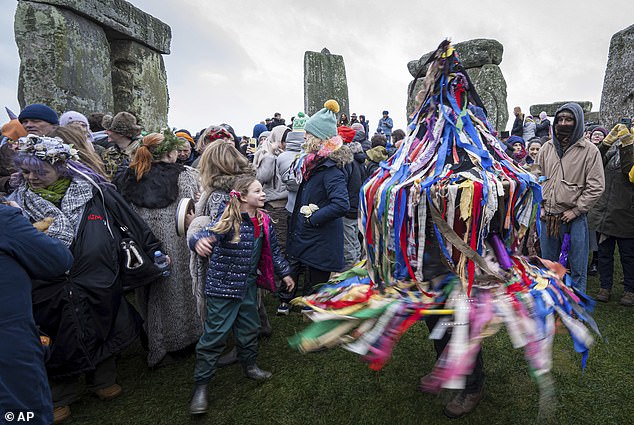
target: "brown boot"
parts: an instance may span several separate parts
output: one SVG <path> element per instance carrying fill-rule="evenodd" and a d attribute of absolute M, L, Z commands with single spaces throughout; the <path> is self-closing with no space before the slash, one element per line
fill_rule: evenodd
<path fill-rule="evenodd" d="M 634 292 L 624 292 L 622 297 L 620 300 L 620 304 L 627 307 L 631 307 L 634 306 Z"/>
<path fill-rule="evenodd" d="M 478 392 L 472 393 L 465 393 L 464 390 L 457 394 L 445 407 L 443 413 L 449 418 L 454 419 L 462 417 L 473 411 L 484 397 L 484 386 L 482 386 Z"/>
<path fill-rule="evenodd" d="M 602 288 L 601 288 L 597 294 L 595 298 L 597 301 L 602 302 L 608 302 L 610 298 L 611 292 L 610 294 L 610 290 Z"/>
<path fill-rule="evenodd" d="M 122 387 L 115 383 L 105 388 L 99 389 L 94 392 L 100 399 L 105 401 L 114 399 L 122 394 Z"/>
<path fill-rule="evenodd" d="M 53 411 L 53 424 L 59 424 L 66 420 L 70 418 L 71 414 L 71 411 L 69 406 L 58 406 L 60 407 L 55 407 Z"/>

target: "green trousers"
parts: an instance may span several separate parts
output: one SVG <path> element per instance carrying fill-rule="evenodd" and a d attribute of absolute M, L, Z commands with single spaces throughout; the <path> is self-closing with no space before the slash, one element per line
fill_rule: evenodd
<path fill-rule="evenodd" d="M 196 384 L 206 384 L 215 376 L 217 362 L 225 347 L 228 335 L 233 330 L 238 357 L 243 367 L 256 363 L 259 333 L 260 321 L 257 306 L 257 288 L 254 281 L 250 281 L 244 300 L 229 299 L 214 297 L 207 297 L 207 315 L 204 327 L 204 332 L 199 341 L 196 348 L 196 360 L 194 376 Z"/>

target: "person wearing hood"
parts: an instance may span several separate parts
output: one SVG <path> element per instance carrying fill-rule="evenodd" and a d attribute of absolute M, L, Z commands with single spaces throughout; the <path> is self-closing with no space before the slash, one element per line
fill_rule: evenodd
<path fill-rule="evenodd" d="M 551 124 L 549 120 L 545 111 L 541 111 L 539 115 L 539 122 L 536 126 L 535 132 L 535 136 L 541 139 L 543 137 L 550 137 L 551 128 Z"/>
<path fill-rule="evenodd" d="M 279 154 L 276 165 L 278 173 L 287 190 L 286 215 L 287 231 L 286 240 L 288 240 L 288 232 L 299 186 L 292 165 L 297 158 L 302 154 L 302 145 L 306 142 L 304 138 L 306 134 L 304 128 L 309 117 L 303 112 L 299 112 L 293 121 L 292 131 L 286 135 L 286 150 Z M 295 296 L 295 292 L 288 292 L 281 287 L 278 293 L 280 300 L 280 304 L 277 310 L 277 315 L 284 316 L 290 314 L 290 308 L 289 303 Z M 297 283 L 301 268 L 301 264 L 295 259 L 287 258 L 291 267 L 291 276 Z"/>
<path fill-rule="evenodd" d="M 541 230 L 540 241 L 543 258 L 553 261 L 559 261 L 564 235 L 570 234 L 570 248 L 568 254 L 568 264 L 575 287 L 579 290 L 585 292 L 587 276 L 588 256 L 588 233 L 587 214 L 603 193 L 605 185 L 603 167 L 599 150 L 589 141 L 583 137 L 584 127 L 584 116 L 581 107 L 576 103 L 567 103 L 557 110 L 554 119 L 555 126 L 552 139 L 545 143 L 538 155 L 536 163 L 541 173 L 542 189 Z"/>
<path fill-rule="evenodd" d="M 347 127 L 338 127 L 338 132 L 344 142 L 350 149 L 353 154 L 353 161 L 346 165 L 345 169 L 347 176 L 347 187 L 349 198 L 350 208 L 343 218 L 344 230 L 344 269 L 348 269 L 358 262 L 361 257 L 361 247 L 359 239 L 358 220 L 359 194 L 365 178 L 365 169 L 364 164 L 366 157 L 361 145 L 357 140 L 357 132 L 351 128 Z"/>
<path fill-rule="evenodd" d="M 386 147 L 387 143 L 387 140 L 385 136 L 381 134 L 375 134 L 371 140 L 371 144 L 372 148 L 366 151 L 367 158 L 365 162 L 365 177 L 367 178 L 373 174 L 379 167 L 380 162 L 387 160 L 389 156 L 388 155 Z"/>
<path fill-rule="evenodd" d="M 624 291 L 619 304 L 630 307 L 634 306 L 634 184 L 630 181 L 629 176 L 634 166 L 634 133 L 622 124 L 617 124 L 599 144 L 599 150 L 603 158 L 606 186 L 606 190 L 589 215 L 589 223 L 600 235 L 598 247 L 598 268 L 601 288 L 596 296 L 597 301 L 605 302 L 609 301 L 613 284 L 614 258 L 614 249 L 618 245 L 623 274 Z"/>
<path fill-rule="evenodd" d="M 522 138 L 526 141 L 532 139 L 536 134 L 536 125 L 534 120 L 532 116 L 528 115 L 525 119 L 523 125 L 522 134 Z"/>
<path fill-rule="evenodd" d="M 277 166 L 278 157 L 286 149 L 286 141 L 288 134 L 292 131 L 287 126 L 280 125 L 273 128 L 270 135 L 259 147 L 254 156 L 253 163 L 256 170 L 256 178 L 262 185 L 266 196 L 265 205 L 264 207 L 272 219 L 273 226 L 276 231 L 281 252 L 285 255 L 287 227 L 285 206 L 287 202 L 288 194 L 286 186 L 283 182 Z"/>
<path fill-rule="evenodd" d="M 291 221 L 287 250 L 289 256 L 298 259 L 306 268 L 306 276 L 304 281 L 303 296 L 312 293 L 314 285 L 328 281 L 331 272 L 342 271 L 344 264 L 343 241 L 343 218 L 350 208 L 345 168 L 353 159 L 353 155 L 337 133 L 337 115 L 340 107 L 336 101 L 330 100 L 324 104 L 324 108 L 313 115 L 305 124 L 306 142 L 304 146 L 305 154 L 298 158 L 295 169 L 297 178 L 300 183 Z"/>

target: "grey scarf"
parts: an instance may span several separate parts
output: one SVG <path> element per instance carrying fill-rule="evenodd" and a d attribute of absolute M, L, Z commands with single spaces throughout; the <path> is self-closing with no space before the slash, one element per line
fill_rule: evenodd
<path fill-rule="evenodd" d="M 85 179 L 74 177 L 68 189 L 61 202 L 60 208 L 31 191 L 23 184 L 10 196 L 22 209 L 24 214 L 33 222 L 41 221 L 48 217 L 54 219 L 47 231 L 48 236 L 58 239 L 68 247 L 72 244 L 81 220 L 83 213 L 85 204 L 93 198 L 93 192 L 91 184 Z"/>

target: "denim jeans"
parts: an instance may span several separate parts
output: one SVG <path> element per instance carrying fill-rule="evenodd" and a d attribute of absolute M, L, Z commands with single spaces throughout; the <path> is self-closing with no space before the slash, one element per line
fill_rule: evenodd
<path fill-rule="evenodd" d="M 570 234 L 570 248 L 568 256 L 568 263 L 567 267 L 574 282 L 575 287 L 585 293 L 586 289 L 589 248 L 587 218 L 586 215 L 582 214 L 569 223 L 561 223 L 559 229 L 559 237 L 548 237 L 546 230 L 546 223 L 542 221 L 540 240 L 542 254 L 542 258 L 553 261 L 559 261 L 563 236 L 566 232 Z"/>
<path fill-rule="evenodd" d="M 599 258 L 598 269 L 600 277 L 600 282 L 601 288 L 611 290 L 613 283 L 614 257 L 615 246 L 618 244 L 620 259 L 623 271 L 624 279 L 624 292 L 634 292 L 634 239 L 630 238 L 624 238 L 609 237 L 599 244 Z"/>

